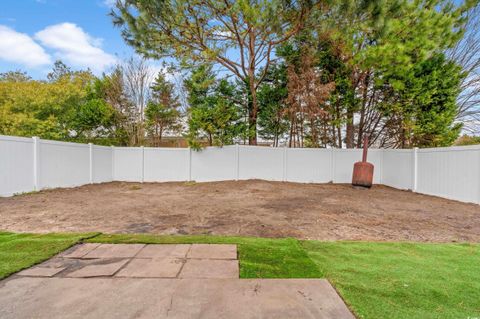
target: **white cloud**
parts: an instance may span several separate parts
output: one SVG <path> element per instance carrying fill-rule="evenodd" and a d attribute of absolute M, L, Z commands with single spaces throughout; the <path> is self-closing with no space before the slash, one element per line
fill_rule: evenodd
<path fill-rule="evenodd" d="M 157 64 L 154 62 L 150 62 L 149 67 L 149 69 L 154 79 L 159 73 L 163 73 L 163 75 L 167 78 L 172 76 L 172 74 L 168 72 L 168 68 L 165 66 Z"/>
<path fill-rule="evenodd" d="M 114 7 L 116 3 L 116 0 L 104 0 L 103 3 L 105 6 L 110 7 Z"/>
<path fill-rule="evenodd" d="M 37 67 L 51 63 L 50 57 L 39 44 L 36 43 L 31 37 L 26 34 L 20 33 L 4 25 L 0 25 L 0 60 L 4 60 L 9 62 L 18 63 L 30 67 Z"/>
<path fill-rule="evenodd" d="M 116 57 L 103 51 L 100 47 L 102 40 L 92 37 L 81 28 L 73 23 L 63 23 L 55 25 L 49 26 L 35 34 L 35 39 L 39 40 L 42 45 L 56 51 L 55 55 L 59 58 L 63 60 L 68 64 L 79 67 L 89 68 L 96 72 L 102 72 L 108 67 L 116 63 L 117 61 Z"/>

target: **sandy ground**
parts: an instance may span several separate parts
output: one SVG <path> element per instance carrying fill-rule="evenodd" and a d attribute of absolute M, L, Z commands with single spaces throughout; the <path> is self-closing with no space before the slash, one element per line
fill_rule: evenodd
<path fill-rule="evenodd" d="M 294 237 L 304 239 L 333 240 L 367 240 L 447 242 L 458 241 L 480 242 L 480 206 L 402 191 L 383 186 L 374 186 L 371 190 L 355 189 L 349 185 L 331 184 L 303 184 L 250 180 L 207 183 L 124 183 L 118 182 L 84 186 L 72 189 L 58 189 L 0 199 L 0 229 L 23 232 L 79 232 L 98 231 L 109 233 L 209 234 L 272 237 Z"/>

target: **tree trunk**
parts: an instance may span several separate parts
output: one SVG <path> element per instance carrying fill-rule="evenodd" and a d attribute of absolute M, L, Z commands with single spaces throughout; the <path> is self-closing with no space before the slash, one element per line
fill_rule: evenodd
<path fill-rule="evenodd" d="M 290 149 L 292 146 L 293 136 L 294 124 L 295 126 L 293 119 L 294 121 L 293 117 L 291 117 L 290 122 L 289 139 L 289 145 Z"/>
<path fill-rule="evenodd" d="M 249 85 L 251 100 L 251 107 L 249 107 L 249 145 L 257 145 L 257 123 L 258 105 L 258 101 L 255 86 L 255 70 L 250 68 L 249 73 Z"/>
<path fill-rule="evenodd" d="M 336 108 L 336 117 L 339 122 L 336 124 L 338 143 L 337 147 L 341 148 L 343 147 L 342 142 L 342 132 L 340 123 L 341 117 L 340 105 L 340 101 L 341 100 L 337 99 Z"/>
<path fill-rule="evenodd" d="M 342 148 L 343 147 L 342 142 L 342 134 L 340 125 L 337 126 L 338 143 L 338 148 Z"/>
<path fill-rule="evenodd" d="M 358 129 L 357 143 L 357 147 L 362 147 L 363 141 L 363 135 L 365 130 L 364 125 L 365 127 L 365 117 L 367 102 L 367 98 L 370 75 L 370 73 L 367 73 L 365 77 L 363 85 L 362 102 L 362 106 L 360 114 L 360 119 Z"/>
<path fill-rule="evenodd" d="M 346 147 L 349 148 L 354 148 L 354 126 L 353 119 L 354 115 L 353 111 L 349 110 L 347 112 L 346 137 Z"/>
<path fill-rule="evenodd" d="M 257 122 L 257 112 L 253 110 L 249 111 L 249 145 L 257 145 L 257 134 L 256 130 Z"/>

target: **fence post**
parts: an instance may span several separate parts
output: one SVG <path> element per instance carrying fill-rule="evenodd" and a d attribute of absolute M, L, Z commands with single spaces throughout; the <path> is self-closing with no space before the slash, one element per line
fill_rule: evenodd
<path fill-rule="evenodd" d="M 381 151 L 381 162 L 380 173 L 379 184 L 383 184 L 383 179 L 384 163 L 384 159 L 385 149 L 380 148 L 379 150 Z"/>
<path fill-rule="evenodd" d="M 33 181 L 34 191 L 39 191 L 40 189 L 40 141 L 39 137 L 34 136 L 36 137 L 32 137 L 33 141 Z"/>
<path fill-rule="evenodd" d="M 283 152 L 283 180 L 284 182 L 287 181 L 287 173 L 288 175 L 287 166 L 287 159 L 288 153 L 287 155 L 288 149 L 285 145 L 284 147 Z"/>
<path fill-rule="evenodd" d="M 188 168 L 188 181 L 191 181 L 192 179 L 192 151 L 191 147 L 189 147 L 189 151 Z"/>
<path fill-rule="evenodd" d="M 415 192 L 417 191 L 418 175 L 418 147 L 415 147 L 413 150 L 413 167 L 412 186 L 412 191 Z"/>
<path fill-rule="evenodd" d="M 480 204 L 480 186 L 479 184 L 478 191 L 478 197 L 477 204 Z M 477 155 L 478 156 L 480 157 L 480 149 L 476 149 Z M 477 178 L 477 185 L 480 180 L 480 177 L 478 180 Z M 477 164 L 480 164 L 480 160 L 479 163 Z"/>
<path fill-rule="evenodd" d="M 88 143 L 89 149 L 89 183 L 92 184 L 93 184 L 93 145 L 92 143 Z"/>
<path fill-rule="evenodd" d="M 112 181 L 115 181 L 115 166 L 114 168 L 115 162 L 115 149 L 113 145 L 111 147 L 111 169 Z"/>
<path fill-rule="evenodd" d="M 145 155 L 144 146 L 142 146 L 140 147 L 142 155 L 141 172 L 141 183 L 144 183 L 145 169 Z"/>
<path fill-rule="evenodd" d="M 332 147 L 331 150 L 331 182 L 334 183 L 335 177 L 335 148 Z"/>
<path fill-rule="evenodd" d="M 235 148 L 235 180 L 238 181 L 239 179 L 239 145 L 240 144 L 236 143 Z"/>

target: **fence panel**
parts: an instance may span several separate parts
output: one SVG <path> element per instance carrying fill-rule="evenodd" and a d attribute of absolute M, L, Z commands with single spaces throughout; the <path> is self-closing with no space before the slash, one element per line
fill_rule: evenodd
<path fill-rule="evenodd" d="M 436 148 L 437 149 L 419 149 L 417 155 L 418 159 L 417 174 L 417 192 L 468 202 L 479 203 L 480 193 L 480 146 L 466 146 L 464 147 Z"/>
<path fill-rule="evenodd" d="M 202 182 L 207 181 L 212 181 L 233 180 L 237 179 L 237 146 L 226 146 L 222 147 L 209 147 L 197 152 L 192 150 L 191 173 L 192 171 L 191 179 L 193 180 Z"/>
<path fill-rule="evenodd" d="M 239 179 L 245 180 L 246 179 L 262 179 L 276 181 L 282 181 L 284 178 L 284 149 L 280 148 L 261 147 L 249 146 L 239 146 Z"/>
<path fill-rule="evenodd" d="M 93 145 L 92 148 L 93 154 L 92 158 L 92 162 L 93 182 L 96 183 L 109 182 L 113 181 L 113 169 L 112 165 L 113 149 L 112 147 L 100 146 Z"/>
<path fill-rule="evenodd" d="M 114 168 L 114 180 L 118 181 L 122 181 L 141 182 L 143 174 L 143 152 L 142 148 L 136 147 L 114 147 L 114 158 L 113 162 Z"/>
<path fill-rule="evenodd" d="M 10 196 L 19 193 L 29 192 L 34 190 L 34 181 L 33 140 L 29 138 L 13 137 L 5 136 L 0 136 L 0 196 Z"/>
<path fill-rule="evenodd" d="M 383 152 L 383 163 L 382 184 L 401 189 L 413 189 L 413 181 L 414 163 L 413 154 L 414 150 L 407 150 L 385 149 Z"/>
<path fill-rule="evenodd" d="M 189 178 L 189 149 L 181 148 L 145 148 L 144 151 L 144 181 L 149 182 L 181 181 L 187 181 Z"/>
<path fill-rule="evenodd" d="M 88 184 L 90 180 L 90 168 L 89 161 L 90 155 L 89 150 L 89 146 L 85 144 L 39 140 L 39 183 L 40 189 L 63 187 L 73 187 Z"/>
<path fill-rule="evenodd" d="M 286 149 L 286 180 L 291 182 L 314 183 L 326 183 L 332 181 L 333 174 L 332 173 L 332 149 L 308 149 L 292 148 L 290 149 Z"/>
<path fill-rule="evenodd" d="M 191 179 L 198 181 L 214 181 L 244 179 L 260 179 L 276 181 L 309 182 L 320 182 L 351 183 L 353 163 L 361 160 L 362 149 L 293 149 L 247 146 L 227 146 L 220 148 L 210 147 L 198 152 L 187 149 L 169 148 L 108 147 L 16 137 L 0 136 L 0 196 L 8 196 L 37 189 L 80 186 L 92 182 L 124 181 L 149 182 L 184 181 Z M 413 150 L 393 150 L 369 149 L 368 161 L 375 165 L 374 183 L 380 183 L 400 189 L 413 189 L 418 192 L 468 202 L 480 203 L 480 146 L 470 146 Z"/>

